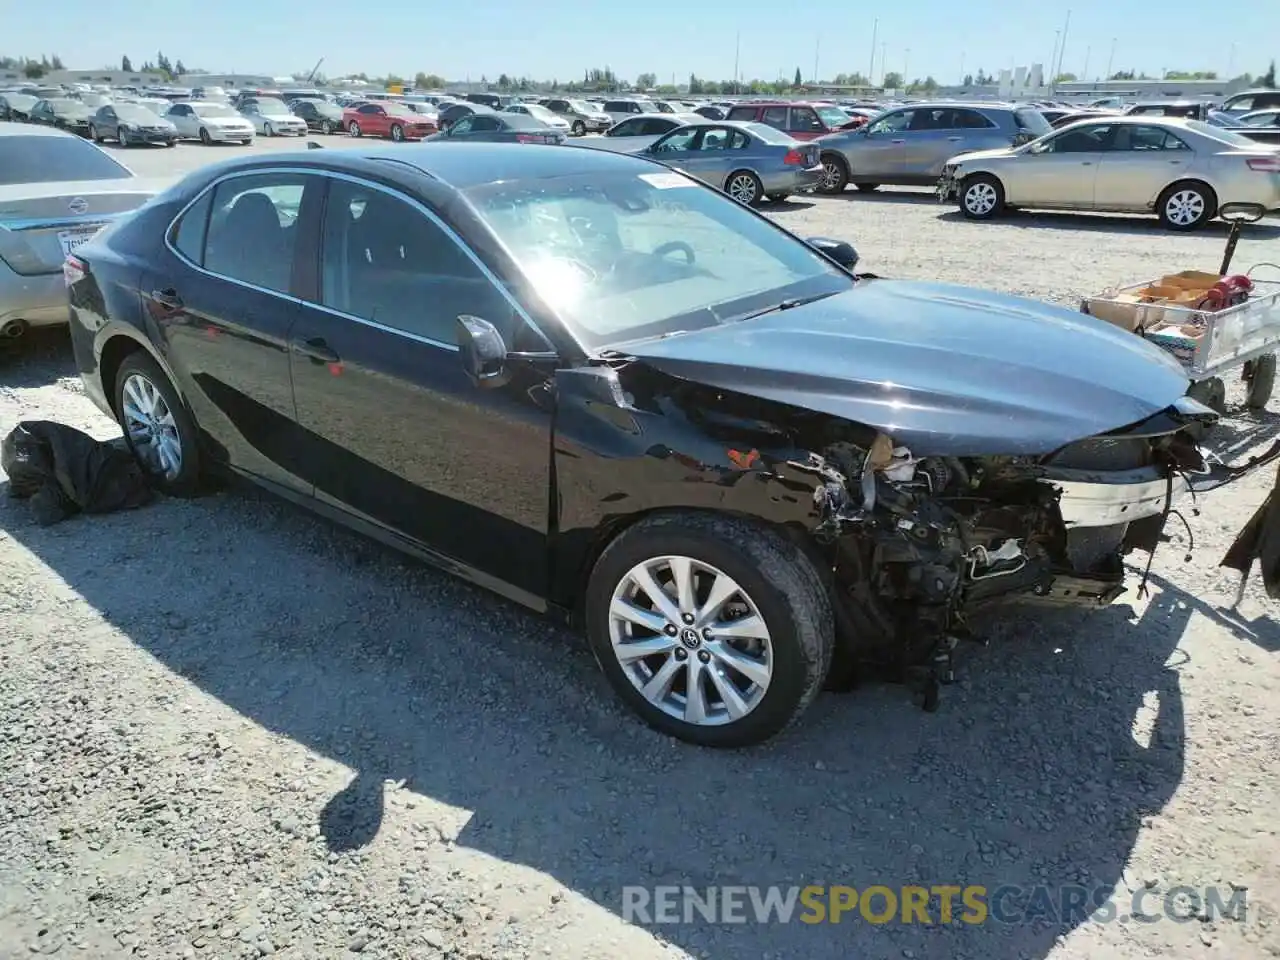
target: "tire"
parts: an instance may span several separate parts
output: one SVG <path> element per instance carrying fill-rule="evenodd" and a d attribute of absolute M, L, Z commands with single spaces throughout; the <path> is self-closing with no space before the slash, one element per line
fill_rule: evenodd
<path fill-rule="evenodd" d="M 797 545 L 769 527 L 726 515 L 683 513 L 650 517 L 627 529 L 606 548 L 593 569 L 587 588 L 585 608 L 588 639 L 598 663 L 618 696 L 655 730 L 703 747 L 732 748 L 758 744 L 782 732 L 802 715 L 820 690 L 830 667 L 834 643 L 834 619 L 828 594 L 814 565 Z M 669 559 L 689 559 L 697 572 L 693 606 L 704 597 L 713 578 L 727 576 L 741 589 L 725 597 L 741 613 L 729 622 L 758 617 L 766 634 L 770 665 L 753 681 L 714 651 L 721 650 L 740 664 L 760 666 L 760 657 L 699 633 L 686 617 L 655 632 L 630 624 L 614 614 L 635 585 L 634 571 L 647 567 L 661 577 Z M 675 629 L 670 648 L 623 664 L 615 650 L 615 635 L 621 648 L 636 638 L 629 630 L 643 630 L 640 636 L 663 644 Z M 689 699 L 678 691 L 687 684 L 690 670 L 698 670 L 706 718 L 702 723 L 687 718 Z M 665 669 L 672 680 L 652 701 L 640 686 Z M 735 695 L 743 716 L 730 719 L 725 695 Z M 659 625 L 665 619 L 644 609 L 644 601 L 629 606 Z M 665 601 L 678 608 L 678 600 L 663 590 Z M 705 672 L 704 662 L 719 667 L 714 675 Z"/>
<path fill-rule="evenodd" d="M 768 194 L 768 198 L 771 202 L 780 203 L 787 201 L 790 195 L 783 193 Z"/>
<path fill-rule="evenodd" d="M 351 121 L 348 127 L 348 133 L 350 137 L 358 138 L 362 136 L 362 132 L 360 126 L 356 121 Z"/>
<path fill-rule="evenodd" d="M 129 135 L 127 127 L 119 126 L 117 129 L 117 140 L 121 147 L 126 147 L 130 146 Z"/>
<path fill-rule="evenodd" d="M 876 183 L 859 183 L 855 185 L 858 191 L 866 193 L 872 193 L 878 190 L 881 185 Z"/>
<path fill-rule="evenodd" d="M 268 137 L 273 137 L 276 135 L 273 127 L 270 122 L 264 122 L 264 135 Z"/>
<path fill-rule="evenodd" d="M 1163 192 L 1157 202 L 1156 211 L 1161 223 L 1166 229 L 1183 232 L 1199 229 L 1211 221 L 1217 214 L 1217 198 L 1213 191 L 1206 185 L 1197 181 L 1181 181 L 1170 186 Z"/>
<path fill-rule="evenodd" d="M 1275 354 L 1266 354 L 1255 359 L 1252 364 L 1245 406 L 1252 410 L 1263 410 L 1273 395 L 1277 366 L 1277 358 Z"/>
<path fill-rule="evenodd" d="M 849 181 L 850 173 L 847 161 L 841 156 L 837 154 L 826 154 L 821 157 L 821 162 L 824 169 L 824 178 L 817 190 L 821 194 L 833 195 L 843 193 Z"/>
<path fill-rule="evenodd" d="M 571 133 L 573 136 L 580 137 L 585 136 L 586 131 L 585 124 L 580 120 L 575 120 L 571 126 Z"/>
<path fill-rule="evenodd" d="M 242 146 L 249 146 L 252 142 L 252 138 L 247 138 L 240 141 Z"/>
<path fill-rule="evenodd" d="M 114 388 L 115 411 L 130 450 L 148 473 L 154 486 L 173 496 L 193 496 L 199 492 L 201 468 L 197 428 L 180 396 L 158 364 L 141 349 L 125 357 L 117 373 Z M 158 393 L 172 420 L 172 432 L 165 432 L 176 439 L 180 456 L 180 467 L 171 475 L 162 474 L 159 461 L 146 448 L 138 446 L 135 434 L 130 428 L 132 421 L 126 410 L 126 389 L 130 391 L 129 400 L 137 410 L 138 406 L 132 399 L 138 395 L 139 380 L 151 385 Z"/>
<path fill-rule="evenodd" d="M 733 199 L 747 206 L 751 206 L 759 202 L 763 195 L 763 187 L 758 177 L 752 172 L 748 170 L 738 170 L 729 174 L 725 179 L 724 190 Z"/>
<path fill-rule="evenodd" d="M 390 138 L 395 142 L 404 142 L 404 132 L 403 127 L 399 124 L 393 124 L 390 129 Z"/>
<path fill-rule="evenodd" d="M 1225 385 L 1221 379 L 1216 377 L 1211 377 L 1205 380 L 1193 382 L 1187 391 L 1187 395 L 1209 407 L 1224 417 L 1227 413 Z"/>
<path fill-rule="evenodd" d="M 321 123 L 321 133 L 325 135 L 331 135 L 334 129 L 333 125 L 330 121 L 326 120 Z"/>
<path fill-rule="evenodd" d="M 199 139 L 202 145 L 209 146 L 212 144 L 212 139 L 207 129 L 208 128 L 201 127 L 199 131 Z"/>
<path fill-rule="evenodd" d="M 96 143 L 101 144 L 104 142 L 104 138 L 100 135 L 95 126 L 91 125 L 89 128 L 89 137 Z"/>
<path fill-rule="evenodd" d="M 974 220 L 988 220 L 997 216 L 1003 209 L 1005 196 L 1002 184 L 997 178 L 989 174 L 976 174 L 968 177 L 961 183 L 959 194 L 960 210 L 966 218 Z"/>

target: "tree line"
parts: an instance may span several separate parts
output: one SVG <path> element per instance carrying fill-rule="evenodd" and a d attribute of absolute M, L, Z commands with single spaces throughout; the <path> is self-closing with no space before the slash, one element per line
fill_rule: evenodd
<path fill-rule="evenodd" d="M 27 79 L 38 80 L 51 71 L 62 71 L 67 69 L 59 55 L 43 55 L 39 58 L 0 56 L 0 69 L 20 70 Z M 145 61 L 137 70 L 141 72 L 160 74 L 173 81 L 188 73 L 203 73 L 203 70 L 189 70 L 180 58 L 175 62 L 170 60 L 163 52 L 159 52 L 154 60 Z M 128 55 L 123 55 L 118 69 L 125 72 L 134 72 L 135 68 Z M 105 71 L 115 71 L 117 67 L 113 63 L 99 68 Z"/>

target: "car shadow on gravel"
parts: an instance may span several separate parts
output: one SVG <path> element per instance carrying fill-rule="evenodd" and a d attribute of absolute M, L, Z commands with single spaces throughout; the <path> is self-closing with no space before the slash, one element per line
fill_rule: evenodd
<path fill-rule="evenodd" d="M 1155 238 L 1184 236 L 1195 237 L 1220 237 L 1225 241 L 1229 227 L 1221 221 L 1214 221 L 1192 234 L 1172 233 L 1164 228 L 1154 216 L 1089 214 L 1085 213 L 1061 213 L 1025 210 L 1011 210 L 988 222 L 1010 227 L 1077 232 L 1099 232 L 1142 235 Z M 1274 239 L 1280 236 L 1280 223 L 1260 223 L 1247 224 L 1241 234 L 1241 241 Z M 945 221 L 975 223 L 956 209 L 950 209 L 936 218 Z"/>
<path fill-rule="evenodd" d="M 0 386 L 14 388 L 31 388 L 50 384 L 64 377 L 77 376 L 67 327 L 46 327 L 32 330 L 19 338 L 0 341 Z"/>
<path fill-rule="evenodd" d="M 958 683 L 945 688 L 939 713 L 922 713 L 900 687 L 875 685 L 821 697 L 796 730 L 755 751 L 699 750 L 652 733 L 615 703 L 584 645 L 564 630 L 254 491 L 233 492 L 41 528 L 0 491 L 0 528 L 32 553 L 144 652 L 248 719 L 356 772 L 338 796 L 306 798 L 297 814 L 320 825 L 316 856 L 367 847 L 381 829 L 397 839 L 400 859 L 414 856 L 403 807 L 384 809 L 384 782 L 472 813 L 454 842 L 542 872 L 627 920 L 622 887 L 739 885 L 982 885 L 996 901 L 986 924 L 941 923 L 936 903 L 928 907 L 929 924 L 871 923 L 854 911 L 837 924 L 693 922 L 661 925 L 654 932 L 686 950 L 720 960 L 767 956 L 813 960 L 854 957 L 1045 957 L 1062 935 L 1087 922 L 1083 910 L 1057 917 L 1063 886 L 1105 896 L 1115 889 L 1122 913 L 1129 909 L 1122 873 L 1143 819 L 1163 809 L 1184 775 L 1184 731 L 1176 647 L 1195 606 L 1168 584 L 1137 618 L 1124 604 L 1091 615 L 1021 609 L 997 620 L 986 647 L 965 645 Z M 298 801 L 257 796 L 240 814 L 269 822 L 272 804 Z M 1031 920 L 1021 914 L 1027 892 L 1042 884 L 1052 891 Z M 279 757 L 247 756 L 265 778 Z"/>

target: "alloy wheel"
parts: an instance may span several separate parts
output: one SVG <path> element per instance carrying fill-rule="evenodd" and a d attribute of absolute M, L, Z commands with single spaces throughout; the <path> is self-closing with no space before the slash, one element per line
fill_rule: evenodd
<path fill-rule="evenodd" d="M 754 177 L 749 174 L 743 173 L 734 175 L 729 182 L 727 191 L 731 198 L 741 203 L 748 205 L 756 201 L 758 194 L 757 184 Z"/>
<path fill-rule="evenodd" d="M 1165 208 L 1166 216 L 1172 224 L 1185 227 L 1195 224 L 1205 215 L 1206 205 L 1204 196 L 1198 191 L 1191 189 L 1184 189 L 1173 193 L 1166 202 Z"/>
<path fill-rule="evenodd" d="M 151 470 L 169 480 L 176 478 L 181 471 L 183 454 L 181 438 L 174 417 L 160 391 L 151 380 L 139 373 L 131 373 L 122 386 L 122 415 L 131 446 L 140 460 Z"/>
<path fill-rule="evenodd" d="M 826 160 L 822 162 L 823 169 L 822 188 L 826 190 L 833 191 L 841 184 L 843 172 L 836 161 L 832 160 Z"/>
<path fill-rule="evenodd" d="M 971 185 L 964 193 L 964 204 L 967 211 L 977 216 L 984 216 L 990 213 L 996 206 L 998 199 L 995 188 L 990 183 L 979 182 Z"/>
<path fill-rule="evenodd" d="M 739 721 L 759 706 L 769 687 L 774 661 L 770 632 L 756 605 L 736 581 L 712 565 L 683 556 L 662 556 L 643 561 L 629 570 L 614 590 L 610 604 L 609 631 L 612 650 L 629 682 L 656 708 L 676 720 L 699 726 L 721 726 Z"/>
<path fill-rule="evenodd" d="M 332 134 L 333 130 L 332 124 L 327 120 L 322 123 L 321 128 L 321 132 L 326 135 Z"/>

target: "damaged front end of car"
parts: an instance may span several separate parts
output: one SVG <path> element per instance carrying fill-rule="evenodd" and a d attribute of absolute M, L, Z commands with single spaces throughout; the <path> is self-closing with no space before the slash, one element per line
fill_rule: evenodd
<path fill-rule="evenodd" d="M 1014 600 L 1088 607 L 1107 606 L 1125 591 L 1124 554 L 1135 548 L 1153 552 L 1177 499 L 1189 490 L 1188 476 L 1203 473 L 1207 465 L 1188 428 L 1217 418 L 1215 413 L 1189 399 L 1139 424 L 1072 444 L 1044 456 L 917 456 L 880 431 L 864 442 L 841 440 L 811 454 L 810 466 L 823 480 L 813 491 L 822 518 L 812 533 L 829 550 L 847 673 L 866 663 L 887 667 L 917 687 L 927 710 L 937 705 L 938 686 L 952 680 L 952 652 L 961 640 L 976 638 L 967 621 L 972 612 L 997 602 Z"/>

